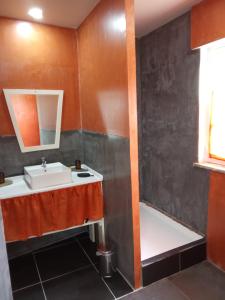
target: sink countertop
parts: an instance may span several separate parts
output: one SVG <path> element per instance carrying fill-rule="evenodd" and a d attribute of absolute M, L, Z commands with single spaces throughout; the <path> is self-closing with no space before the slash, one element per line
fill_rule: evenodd
<path fill-rule="evenodd" d="M 95 176 L 87 177 L 79 177 L 76 175 L 80 172 L 72 172 L 72 178 L 73 182 L 66 184 L 62 184 L 54 186 L 50 186 L 45 188 L 39 189 L 31 189 L 26 183 L 24 179 L 24 175 L 22 175 L 6 178 L 13 181 L 13 184 L 3 187 L 0 188 L 0 200 L 17 197 L 20 196 L 24 196 L 38 193 L 56 190 L 81 185 L 104 181 L 103 180 L 103 176 L 99 173 L 97 172 L 85 165 L 82 165 L 82 168 L 87 169 L 90 173 L 94 175 Z"/>

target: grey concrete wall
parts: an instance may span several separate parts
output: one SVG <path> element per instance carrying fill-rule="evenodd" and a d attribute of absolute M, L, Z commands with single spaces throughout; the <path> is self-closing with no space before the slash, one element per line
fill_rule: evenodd
<path fill-rule="evenodd" d="M 48 163 L 60 161 L 66 165 L 73 165 L 75 160 L 79 159 L 83 160 L 82 137 L 82 133 L 79 131 L 67 131 L 61 133 L 60 145 L 59 149 L 21 153 L 18 142 L 16 137 L 0 137 L 0 170 L 4 171 L 6 176 L 12 176 L 16 175 L 23 174 L 23 167 L 31 165 L 41 164 L 41 157 L 45 157 Z"/>
<path fill-rule="evenodd" d="M 129 139 L 111 135 L 106 135 L 89 132 L 83 132 L 84 159 L 85 163 L 102 174 L 104 177 L 103 187 L 104 193 L 104 207 L 107 244 L 115 246 L 119 269 L 127 278 L 132 284 L 134 283 L 133 246 L 132 217 L 131 192 L 130 171 Z"/>
<path fill-rule="evenodd" d="M 182 16 L 139 40 L 139 49 L 141 73 L 138 77 L 141 94 L 139 98 L 139 115 L 141 144 L 140 163 L 142 182 L 142 199 L 198 231 L 204 233 L 206 229 L 208 192 L 208 172 L 204 170 L 193 168 L 193 162 L 197 162 L 198 144 L 198 83 L 200 56 L 199 51 L 190 51 L 190 17 L 189 13 Z"/>

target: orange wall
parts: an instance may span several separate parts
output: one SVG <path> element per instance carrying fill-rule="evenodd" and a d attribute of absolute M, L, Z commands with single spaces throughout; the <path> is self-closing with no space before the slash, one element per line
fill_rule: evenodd
<path fill-rule="evenodd" d="M 199 4 L 195 6 L 192 10 L 192 27 L 191 40 L 192 48 L 196 48 L 208 43 L 225 37 L 225 19 L 224 15 L 225 11 L 225 0 L 204 0 Z"/>
<path fill-rule="evenodd" d="M 31 27 L 31 32 L 26 36 L 20 36 L 19 28 L 21 21 L 5 18 L 0 18 L 0 136 L 5 135 L 12 135 L 14 132 L 2 90 L 4 88 L 42 89 L 60 89 L 64 90 L 64 98 L 62 122 L 62 130 L 67 130 L 80 129 L 80 108 L 79 103 L 78 80 L 77 51 L 77 34 L 75 30 L 62 28 L 53 26 L 42 25 L 37 23 L 28 23 Z"/>
<path fill-rule="evenodd" d="M 121 136 L 130 138 L 130 143 L 132 202 L 133 237 L 134 245 L 134 279 L 136 289 L 140 286 L 141 276 L 140 259 L 139 197 L 138 174 L 137 121 L 135 51 L 134 18 L 133 0 L 102 0 L 79 28 L 78 33 L 79 89 L 79 95 L 82 114 L 81 129 Z M 43 88 L 65 89 L 65 96 L 62 128 L 65 130 L 69 129 L 80 128 L 80 112 L 78 94 L 78 84 L 76 50 L 76 31 L 72 30 L 31 23 L 33 31 L 32 35 L 29 39 L 20 37 L 16 31 L 19 21 L 0 18 L 0 39 L 2 47 L 0 54 L 0 67 L 3 71 L 0 75 L 0 88 Z M 1 122 L 0 135 L 13 133 L 12 127 L 4 100 L 1 93 L 0 104 L 0 118 Z M 125 27 L 125 19 L 127 23 L 127 31 Z"/>
<path fill-rule="evenodd" d="M 208 248 L 208 258 L 214 263 L 220 267 L 225 270 L 225 187 L 225 174 L 213 172 L 211 172 L 210 177 L 209 203 L 208 212 L 208 228 L 207 232 L 208 238 L 207 242 Z"/>
<path fill-rule="evenodd" d="M 83 129 L 101 133 L 105 133 L 128 137 L 129 133 L 128 106 L 127 74 L 126 39 L 126 33 L 118 28 L 119 24 L 125 15 L 124 1 L 118 0 L 103 0 L 94 10 L 80 27 L 78 31 L 79 64 L 80 76 L 80 96 L 82 111 L 82 125 Z"/>
<path fill-rule="evenodd" d="M 105 134 L 111 134 L 130 138 L 131 180 L 133 235 L 134 249 L 134 284 L 136 288 L 140 287 L 141 277 L 140 260 L 140 230 L 138 164 L 137 129 L 136 76 L 135 43 L 134 20 L 134 5 L 133 0 L 102 0 L 99 4 L 80 27 L 78 31 L 78 47 L 80 79 L 80 96 L 82 116 L 82 129 Z"/>
<path fill-rule="evenodd" d="M 138 145 L 138 137 L 137 110 L 137 102 L 136 79 L 136 64 L 135 41 L 135 23 L 134 0 L 125 0 L 126 21 L 127 25 L 126 41 L 127 55 L 127 72 L 128 82 L 129 116 L 129 125 L 130 147 L 130 156 L 131 178 L 132 206 L 133 235 L 134 245 L 134 278 L 135 288 L 139 288 L 141 280 L 141 270 L 140 233 L 140 217 L 139 188 Z"/>
<path fill-rule="evenodd" d="M 11 99 L 13 108 L 15 113 L 18 125 L 22 138 L 25 147 L 26 146 L 35 146 L 40 145 L 40 132 L 39 127 L 38 114 L 36 100 L 36 96 L 32 95 L 11 95 Z"/>

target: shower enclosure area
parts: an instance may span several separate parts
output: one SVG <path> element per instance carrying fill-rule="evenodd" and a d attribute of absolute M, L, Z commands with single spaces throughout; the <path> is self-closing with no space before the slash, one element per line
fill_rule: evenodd
<path fill-rule="evenodd" d="M 143 37 L 137 39 L 137 80 L 138 102 L 139 146 L 140 185 L 141 247 L 141 253 L 143 286 L 179 271 L 203 260 L 206 256 L 206 246 L 204 237 L 206 229 L 208 197 L 208 172 L 192 166 L 198 157 L 198 89 L 200 54 L 198 50 L 192 51 L 190 47 L 190 14 L 189 12 Z"/>
<path fill-rule="evenodd" d="M 144 286 L 191 266 L 205 259 L 206 255 L 206 246 L 204 236 L 198 234 L 157 210 L 142 202 L 140 205 L 141 250 L 142 277 Z"/>

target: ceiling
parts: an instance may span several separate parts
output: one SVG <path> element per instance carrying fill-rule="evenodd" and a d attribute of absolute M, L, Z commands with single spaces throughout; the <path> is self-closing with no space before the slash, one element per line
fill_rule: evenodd
<path fill-rule="evenodd" d="M 0 0 L 0 16 L 10 17 L 25 20 L 33 20 L 27 13 L 28 9 L 32 7 L 41 7 L 43 10 L 44 18 L 43 23 L 65 27 L 77 28 L 100 0 Z M 136 34 L 137 37 L 140 37 L 159 27 L 189 10 L 192 6 L 201 1 L 202 0 L 134 0 L 135 4 Z"/>
<path fill-rule="evenodd" d="M 32 7 L 39 7 L 43 9 L 43 23 L 65 27 L 77 28 L 92 10 L 99 1 L 100 0 L 0 0 L 0 16 L 10 17 L 30 21 L 34 21 L 31 17 L 27 15 L 28 10 Z"/>
<path fill-rule="evenodd" d="M 140 37 L 167 23 L 172 20 L 190 10 L 192 6 L 202 1 L 203 0 L 134 0 L 135 4 L 135 11 L 136 33 L 136 37 Z"/>

